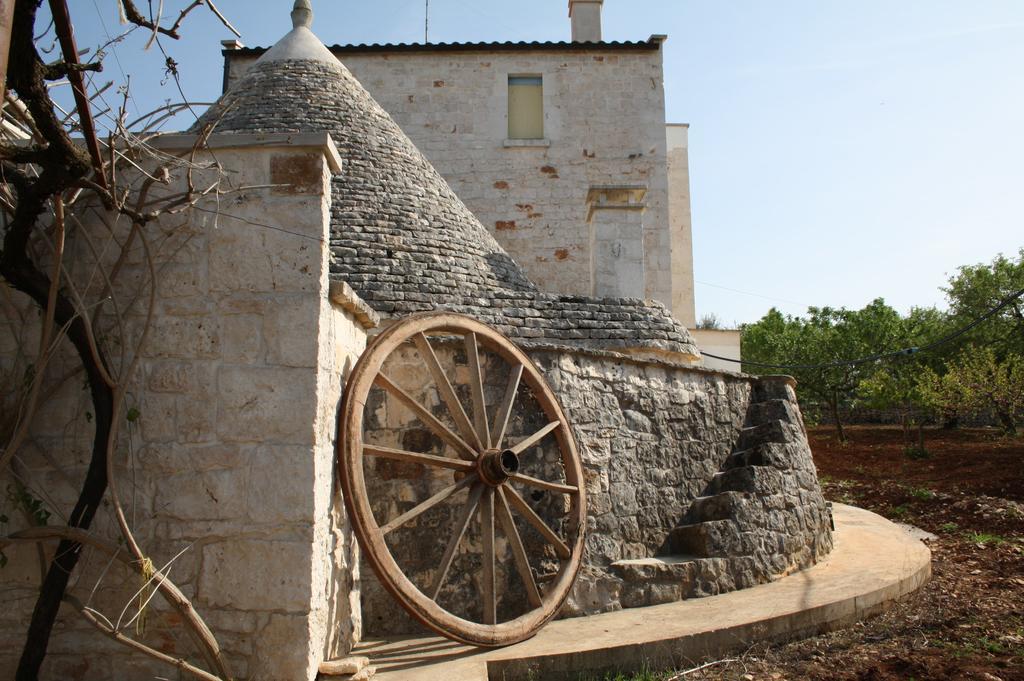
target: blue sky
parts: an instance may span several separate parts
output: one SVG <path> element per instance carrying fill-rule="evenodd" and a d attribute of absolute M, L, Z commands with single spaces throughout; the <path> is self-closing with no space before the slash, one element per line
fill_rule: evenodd
<path fill-rule="evenodd" d="M 860 0 L 853 2 L 834 0 L 660 0 L 605 0 L 603 33 L 608 40 L 636 40 L 664 32 L 668 121 L 689 123 L 697 314 L 713 313 L 727 323 L 755 321 L 773 305 L 788 313 L 801 314 L 808 305 L 860 307 L 879 295 L 899 309 L 944 303 L 940 288 L 959 265 L 987 261 L 998 253 L 1015 254 L 1024 243 L 1024 5 L 1020 0 Z M 430 0 L 430 41 L 567 40 L 569 27 L 565 0 Z M 422 42 L 425 0 L 314 1 L 314 29 L 325 43 Z M 219 41 L 231 35 L 202 7 L 185 22 L 182 41 L 162 40 L 168 53 L 179 65 L 183 90 L 193 101 L 211 101 L 220 93 L 222 70 Z M 135 106 L 144 111 L 178 95 L 173 81 L 146 77 L 161 72 L 163 57 L 156 48 L 141 53 L 146 36 L 138 32 L 114 48 L 99 81 L 120 83 L 131 74 Z M 269 46 L 288 30 L 290 1 L 219 0 L 217 5 L 239 29 L 246 46 Z M 93 46 L 120 32 L 114 0 L 75 0 L 70 6 L 80 48 Z M 169 12 L 188 3 L 165 0 Z"/>

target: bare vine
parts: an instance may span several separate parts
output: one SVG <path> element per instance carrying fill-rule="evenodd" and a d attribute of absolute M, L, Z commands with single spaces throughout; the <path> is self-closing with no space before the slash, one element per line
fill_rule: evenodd
<path fill-rule="evenodd" d="M 51 29 L 37 24 L 40 0 L 17 0 L 15 5 L 0 149 L 0 308 L 18 339 L 17 359 L 7 372 L 23 376 L 0 396 L 0 475 L 12 480 L 13 495 L 28 528 L 0 536 L 0 563 L 6 549 L 25 544 L 37 546 L 41 582 L 16 673 L 18 681 L 36 680 L 46 653 L 60 604 L 68 601 L 97 631 L 128 648 L 202 680 L 232 678 L 216 639 L 183 592 L 153 562 L 133 533 L 117 476 L 126 438 L 122 425 L 133 421 L 129 392 L 153 324 L 162 247 L 176 238 L 174 215 L 187 226 L 190 212 L 201 201 L 232 191 L 216 164 L 196 160 L 206 141 L 201 135 L 191 153 L 170 155 L 149 145 L 150 133 L 126 123 L 127 93 L 104 140 L 95 132 L 92 109 L 110 85 L 89 88 L 82 75 L 102 70 L 102 61 L 80 64 L 66 0 L 49 0 L 55 34 L 63 59 L 47 64 L 36 45 Z M 69 585 L 88 552 L 97 552 L 145 577 L 143 589 L 159 594 L 177 613 L 206 664 L 206 669 L 142 642 L 130 635 L 130 625 L 139 619 L 153 596 L 139 600 L 134 617 L 113 621 L 71 594 Z M 81 481 L 60 469 L 61 479 L 77 489 L 77 503 L 67 512 L 44 486 L 35 482 L 25 461 L 37 450 L 58 470 L 57 459 L 33 442 L 32 428 L 46 402 L 72 380 L 84 379 L 89 396 L 88 423 L 92 444 L 86 472 Z M 164 37 L 178 39 L 183 22 L 192 11 L 204 5 L 228 28 L 238 34 L 210 0 L 195 0 L 172 18 L 142 14 L 131 0 L 115 0 L 119 12 L 129 24 L 151 31 L 150 44 Z M 117 545 L 89 530 L 104 503 L 109 507 L 122 540 Z M 138 286 L 128 288 L 120 282 L 129 254 L 140 251 L 144 275 Z M 52 86 L 65 78 L 72 87 L 76 110 L 64 113 L 51 97 Z M 157 126 L 188 103 L 164 106 L 134 122 Z M 40 312 L 38 318 L 25 314 L 25 299 Z M 57 542 L 49 560 L 42 546 Z M 75 359 L 72 368 L 59 366 L 69 355 Z M 55 513 L 65 526 L 47 524 Z M 85 140 L 73 140 L 71 130 L 80 130 Z M 13 520 L 0 515 L 0 531 Z M 196 175 L 213 176 L 198 185 Z M 184 183 L 181 192 L 169 188 Z"/>

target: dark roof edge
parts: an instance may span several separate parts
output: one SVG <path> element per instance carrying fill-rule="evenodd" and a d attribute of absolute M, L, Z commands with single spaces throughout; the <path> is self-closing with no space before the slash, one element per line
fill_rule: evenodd
<path fill-rule="evenodd" d="M 339 45 L 327 46 L 333 54 L 400 52 L 452 52 L 497 51 L 502 52 L 525 51 L 565 51 L 569 52 L 590 51 L 657 51 L 663 41 L 661 36 L 654 36 L 646 41 L 578 42 L 514 42 L 418 43 Z M 270 48 L 256 47 L 242 47 L 244 48 L 222 50 L 223 55 L 260 56 Z"/>

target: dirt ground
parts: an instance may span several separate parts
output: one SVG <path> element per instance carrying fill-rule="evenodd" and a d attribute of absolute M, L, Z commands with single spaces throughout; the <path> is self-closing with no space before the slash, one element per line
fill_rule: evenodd
<path fill-rule="evenodd" d="M 671 673 L 664 677 L 692 680 L 816 680 L 859 681 L 977 679 L 988 681 L 1024 680 L 1024 438 L 1008 439 L 991 430 L 925 431 L 926 458 L 907 454 L 900 428 L 851 427 L 847 444 L 838 443 L 830 427 L 811 429 L 811 444 L 827 499 L 856 505 L 935 534 L 936 538 L 928 542 L 933 554 L 933 579 L 917 594 L 878 617 L 845 630 L 781 646 L 754 648 L 730 661 L 680 676 Z"/>

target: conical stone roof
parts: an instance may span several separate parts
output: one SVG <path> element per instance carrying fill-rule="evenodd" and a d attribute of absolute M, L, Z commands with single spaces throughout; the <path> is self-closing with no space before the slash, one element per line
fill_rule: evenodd
<path fill-rule="evenodd" d="M 294 29 L 265 54 L 192 127 L 193 132 L 212 125 L 216 133 L 329 132 L 343 160 L 343 172 L 331 179 L 331 276 L 349 283 L 368 304 L 387 317 L 427 310 L 444 309 L 467 313 L 522 339 L 614 349 L 649 349 L 672 353 L 698 354 L 687 331 L 659 302 L 630 299 L 602 299 L 541 293 L 380 105 L 308 28 L 311 15 L 299 0 L 293 13 Z"/>

